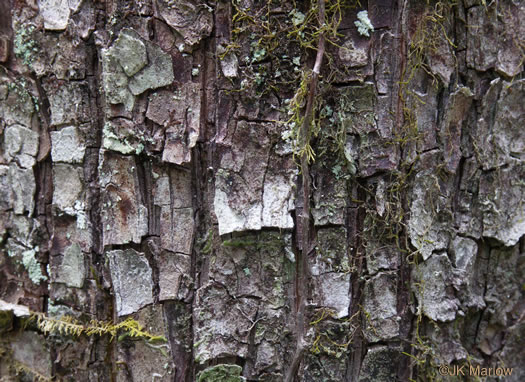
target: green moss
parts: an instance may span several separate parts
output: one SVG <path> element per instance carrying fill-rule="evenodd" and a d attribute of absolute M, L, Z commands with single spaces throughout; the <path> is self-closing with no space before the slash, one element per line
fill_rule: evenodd
<path fill-rule="evenodd" d="M 204 246 L 201 251 L 204 254 L 210 254 L 213 248 L 213 237 L 214 239 L 213 231 L 214 230 L 210 229 L 207 234 L 205 239 L 204 240 Z"/>
<path fill-rule="evenodd" d="M 346 230 L 343 228 L 331 228 L 318 231 L 318 246 L 316 247 L 320 261 L 325 262 L 333 270 L 339 272 L 348 272 L 352 271 L 348 260 L 346 242 Z"/>
<path fill-rule="evenodd" d="M 241 248 L 258 245 L 257 244 L 257 242 L 253 240 L 232 239 L 231 239 L 222 242 L 222 245 L 226 247 Z"/>
<path fill-rule="evenodd" d="M 225 364 L 220 364 L 215 366 L 210 367 L 199 373 L 197 378 L 197 382 L 239 382 L 246 380 L 240 376 L 242 369 L 239 365 Z"/>
<path fill-rule="evenodd" d="M 221 243 L 224 247 L 237 248 L 243 248 L 255 250 L 261 250 L 265 253 L 273 254 L 282 252 L 284 245 L 283 237 L 279 234 L 269 233 L 262 233 L 259 235 L 251 235 L 225 240 Z"/>
<path fill-rule="evenodd" d="M 11 311 L 0 311 L 0 333 L 4 333 L 9 331 L 12 329 L 13 317 L 13 312 Z"/>

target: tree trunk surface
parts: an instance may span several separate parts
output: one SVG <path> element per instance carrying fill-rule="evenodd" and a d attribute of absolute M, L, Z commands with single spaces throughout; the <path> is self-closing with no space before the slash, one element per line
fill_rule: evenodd
<path fill-rule="evenodd" d="M 525 3 L 521 1 L 449 0 L 319 0 L 315 1 L 195 0 L 1 0 L 0 15 L 0 381 L 174 381 L 178 382 L 303 381 L 525 381 L 525 88 Z"/>

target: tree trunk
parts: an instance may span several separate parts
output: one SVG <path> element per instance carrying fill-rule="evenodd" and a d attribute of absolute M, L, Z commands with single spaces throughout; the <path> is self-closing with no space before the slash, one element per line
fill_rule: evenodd
<path fill-rule="evenodd" d="M 495 379 L 502 373 L 511 373 L 504 381 L 525 381 L 525 247 L 525 80 L 523 76 L 525 4 L 519 1 L 449 0 L 318 0 L 313 2 L 160 0 L 8 0 L 0 2 L 0 380 L 128 381 L 406 381 Z"/>

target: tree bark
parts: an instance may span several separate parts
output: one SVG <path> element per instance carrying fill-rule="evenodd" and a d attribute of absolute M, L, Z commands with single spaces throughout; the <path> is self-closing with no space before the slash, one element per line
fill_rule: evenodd
<path fill-rule="evenodd" d="M 384 0 L 287 2 L 168 0 L 11 0 L 0 3 L 0 380 L 129 381 L 359 381 L 496 380 L 504 372 L 506 381 L 524 381 L 525 289 L 525 153 L 524 4 L 513 1 Z"/>

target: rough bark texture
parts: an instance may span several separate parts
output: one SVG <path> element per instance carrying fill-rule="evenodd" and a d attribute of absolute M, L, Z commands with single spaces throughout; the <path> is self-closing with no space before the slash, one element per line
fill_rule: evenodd
<path fill-rule="evenodd" d="M 0 380 L 131 381 L 380 381 L 475 380 L 467 365 L 477 366 L 481 379 L 484 366 L 514 368 L 505 381 L 525 381 L 525 129 L 525 82 L 522 65 L 525 57 L 525 5 L 522 1 L 376 0 L 318 2 L 161 0 L 4 0 L 0 8 Z M 123 323 L 115 334 L 67 331 L 67 325 L 94 326 Z M 465 377 L 440 376 L 440 365 L 466 365 Z M 130 321 L 142 324 L 142 335 L 133 338 Z M 43 313 L 39 322 L 28 318 L 31 312 Z M 166 338 L 149 341 L 146 333 Z"/>

